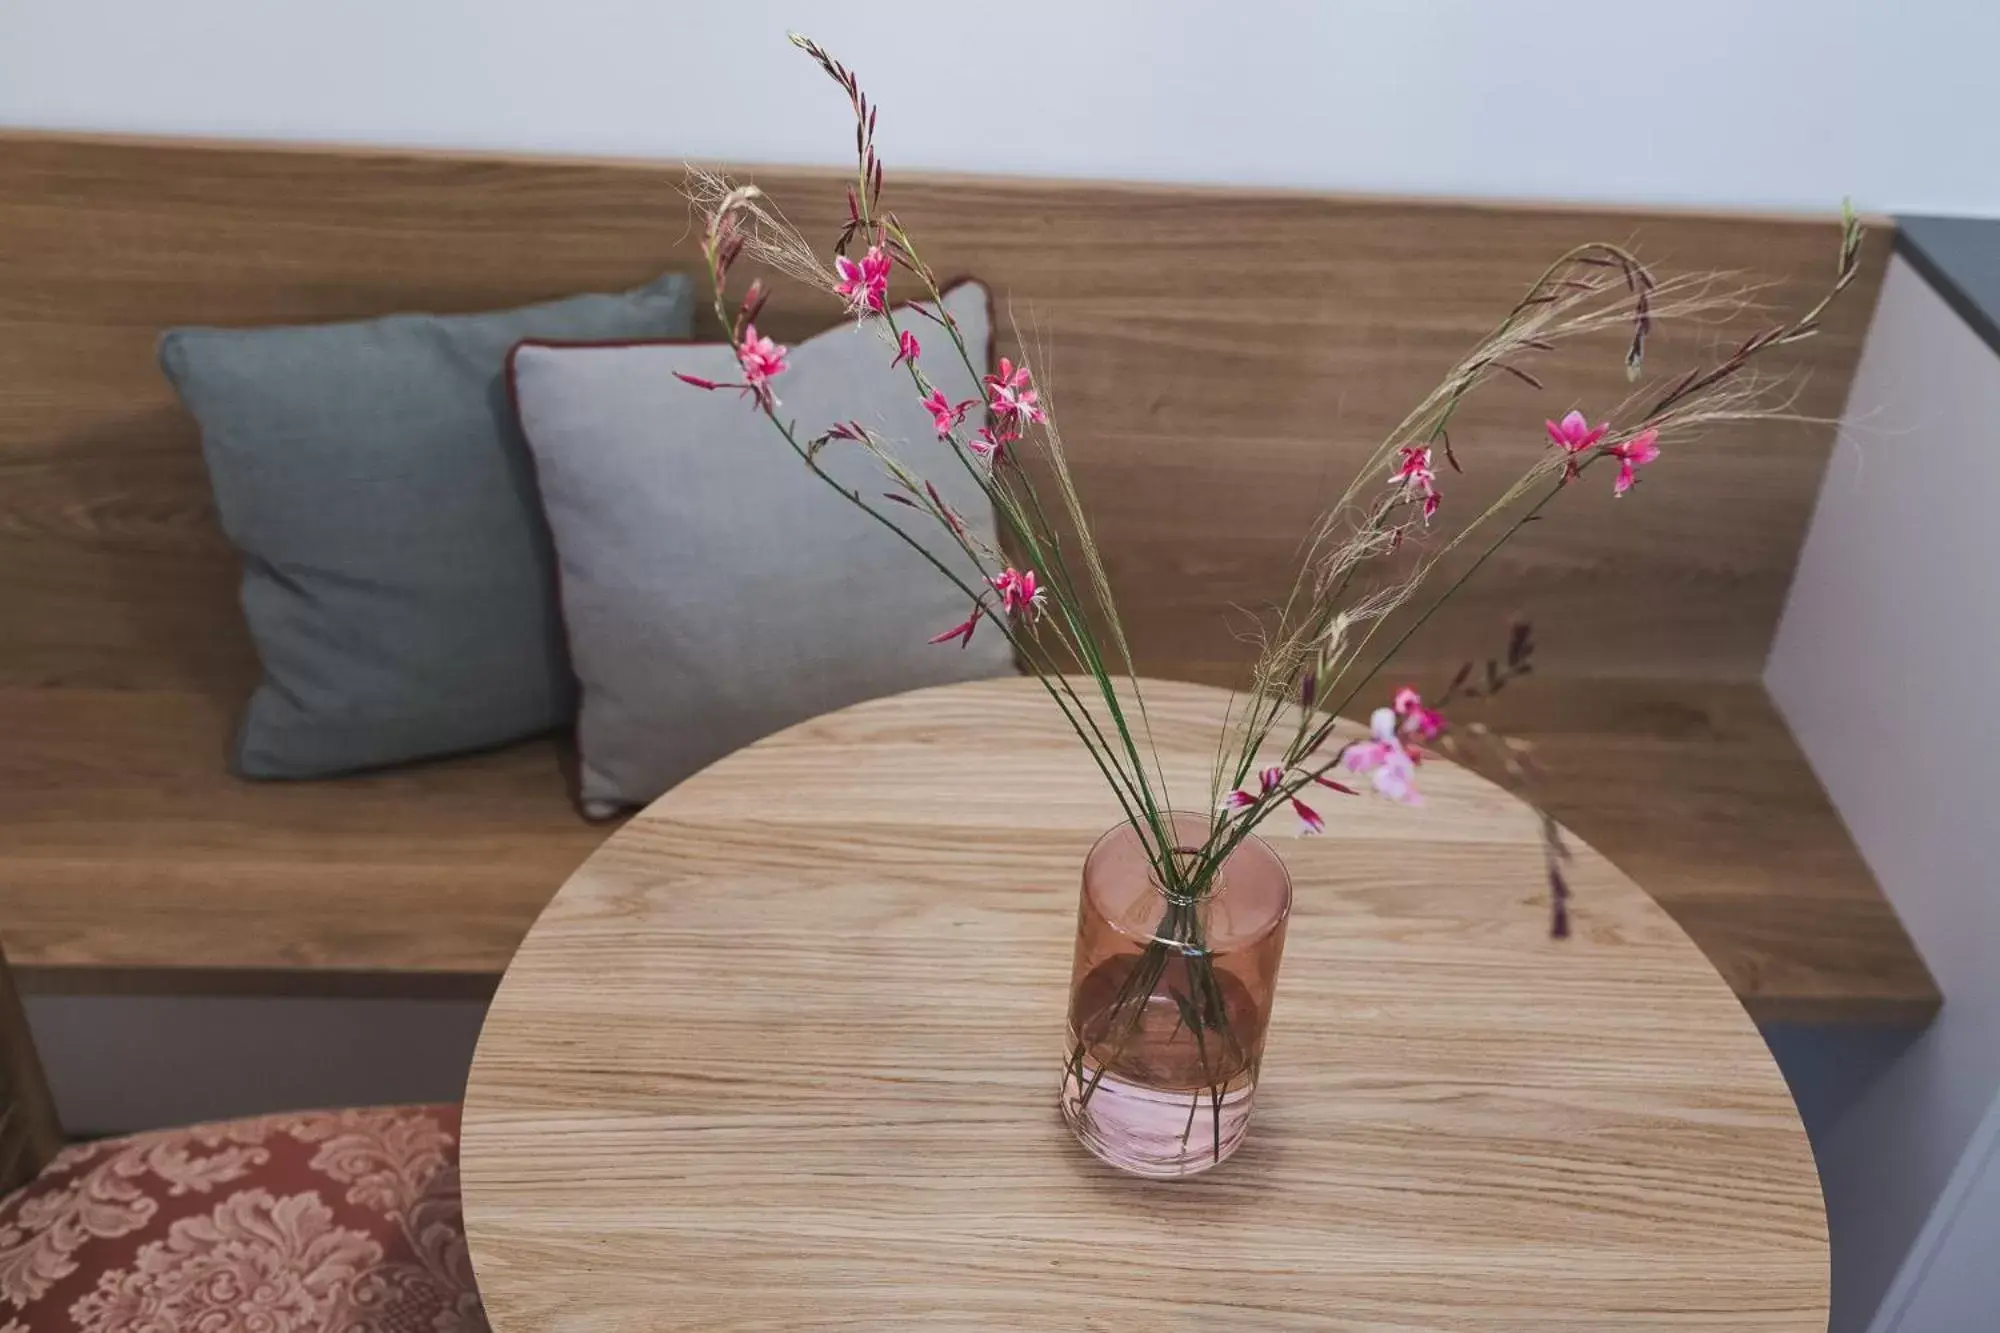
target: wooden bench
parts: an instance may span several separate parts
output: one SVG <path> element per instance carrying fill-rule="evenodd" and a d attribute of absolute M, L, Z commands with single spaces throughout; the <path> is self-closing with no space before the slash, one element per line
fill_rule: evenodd
<path fill-rule="evenodd" d="M 330 783 L 250 785 L 226 775 L 223 747 L 256 671 L 234 603 L 235 560 L 215 525 L 193 432 L 152 363 L 152 339 L 171 323 L 250 324 L 501 306 L 575 290 L 624 287 L 694 254 L 673 167 L 0 135 L 0 930 L 29 989 L 465 994 L 489 988 L 542 903 L 606 832 L 573 813 L 560 748 L 550 741 Z M 1360 455 L 1551 256 L 1579 239 L 1635 239 L 1646 255 L 1769 278 L 1771 302 L 1795 302 L 1826 275 L 1835 233 L 1825 221 L 1594 212 L 1197 190 L 927 179 L 900 183 L 898 205 L 941 270 L 979 274 L 1009 304 L 1052 390 L 1146 672 L 1234 684 L 1244 649 L 1228 631 L 1229 608 L 1271 600 L 1301 527 Z M 1921 1024 L 1939 1004 L 1934 985 L 1757 682 L 1831 439 L 1829 427 L 1794 423 L 1682 445 L 1635 500 L 1571 497 L 1413 643 L 1403 673 L 1422 680 L 1487 647 L 1516 612 L 1537 619 L 1546 673 L 1512 693 L 1498 722 L 1541 741 L 1551 804 L 1680 919 L 1761 1020 Z M 1537 448 L 1540 418 L 1565 405 L 1508 384 L 1461 414 L 1464 500 Z M 1888 247 L 1874 240 L 1866 280 L 1798 358 L 1805 415 L 1838 415 Z M 762 170 L 799 223 L 830 235 L 839 182 L 817 171 Z M 1549 374 L 1593 407 L 1623 396 L 1616 369 L 1557 361 Z M 826 308 L 782 291 L 765 323 L 789 337 L 823 322 Z"/>

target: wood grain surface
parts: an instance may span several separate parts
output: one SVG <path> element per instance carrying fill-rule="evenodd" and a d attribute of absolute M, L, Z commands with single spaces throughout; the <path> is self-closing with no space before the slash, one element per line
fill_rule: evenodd
<path fill-rule="evenodd" d="M 1548 940 L 1535 819 L 1507 794 L 1448 764 L 1425 769 L 1429 803 L 1414 811 L 1359 797 L 1332 809 L 1329 837 L 1278 843 L 1298 890 L 1258 1106 L 1247 1146 L 1220 1170 L 1188 1182 L 1147 1183 L 1116 1175 L 1073 1145 L 1053 1107 L 1081 857 L 1117 813 L 1098 776 L 1028 681 L 923 691 L 829 715 L 735 754 L 662 799 L 616 835 L 564 886 L 509 968 L 482 1036 L 465 1106 L 464 1193 L 474 1265 L 496 1333 L 689 1329 L 1413 1329 L 1521 1333 L 1718 1329 L 1821 1333 L 1827 1321 L 1827 1241 L 1813 1160 L 1781 1078 L 1730 990 L 1653 901 L 1593 851 L 1578 849 L 1576 938 Z M 1182 792 L 1201 791 L 1220 695 L 1158 683 L 1149 696 L 1168 771 Z"/>
<path fill-rule="evenodd" d="M 241 982 L 286 992 L 433 993 L 454 977 L 488 990 L 537 913 L 612 826 L 585 822 L 569 800 L 563 753 L 551 740 L 353 778 L 307 783 L 244 783 L 223 769 L 236 704 L 198 693 L 69 689 L 0 691 L 0 929 L 28 989 L 154 989 L 234 992 Z"/>
<path fill-rule="evenodd" d="M 234 704 L 184 691 L 0 690 L 0 930 L 29 990 L 376 994 L 486 993 L 557 886 L 615 826 L 583 821 L 568 798 L 566 749 L 548 741 L 338 781 L 247 784 L 222 769 Z M 1511 688 L 1493 721 L 1537 741 L 1543 800 L 1644 886 L 1695 940 L 1758 1020 L 1922 1025 L 1937 1011 L 1937 990 L 1769 701 L 1755 682 L 1527 680 Z"/>
<path fill-rule="evenodd" d="M 251 786 L 223 771 L 227 735 L 257 673 L 235 601 L 236 560 L 217 528 L 193 430 L 152 360 L 157 332 L 175 323 L 260 324 L 492 307 L 638 282 L 695 257 L 676 165 L 241 146 L 0 133 L 0 678 L 0 925 L 29 986 L 125 985 L 136 972 L 188 986 L 497 974 L 534 913 L 603 834 L 573 815 L 556 750 L 549 743 L 334 783 Z M 1667 266 L 1730 269 L 1770 281 L 1769 304 L 1795 303 L 1825 279 L 1836 235 L 1830 220 L 1577 210 L 1083 183 L 920 178 L 898 182 L 896 203 L 941 271 L 977 273 L 998 293 L 1003 350 L 1018 353 L 1017 320 L 1056 401 L 1143 669 L 1160 676 L 1234 685 L 1244 658 L 1234 607 L 1257 606 L 1282 585 L 1297 534 L 1366 448 L 1557 251 L 1588 237 L 1624 239 Z M 1796 424 L 1677 444 L 1628 502 L 1577 493 L 1484 571 L 1459 609 L 1412 642 L 1400 674 L 1434 679 L 1520 612 L 1536 619 L 1548 681 L 1520 729 L 1543 738 L 1557 808 L 1661 897 L 1761 1017 L 1922 1021 L 1938 1004 L 1929 976 L 1756 681 L 1831 437 L 1826 427 Z M 1541 446 L 1538 421 L 1575 397 L 1592 407 L 1624 391 L 1615 352 L 1589 367 L 1556 364 L 1548 396 L 1511 383 L 1467 404 L 1455 434 L 1475 479 L 1454 479 L 1455 504 Z M 1840 409 L 1887 246 L 1878 237 L 1858 288 L 1788 366 L 1808 373 L 1799 410 L 1829 418 Z M 816 235 L 829 231 L 840 189 L 828 173 L 759 167 L 753 173 Z M 782 286 L 766 323 L 792 337 L 830 318 L 829 304 Z M 1731 336 L 1719 327 L 1655 347 L 1663 360 Z"/>
<path fill-rule="evenodd" d="M 193 430 L 153 362 L 158 331 L 176 323 L 261 324 L 351 318 L 401 310 L 471 311 L 643 281 L 665 268 L 698 268 L 677 165 L 126 142 L 15 134 L 0 142 L 0 569 L 0 684 L 70 683 L 244 692 L 252 665 L 233 596 L 235 562 L 215 523 Z M 941 272 L 977 274 L 997 293 L 1001 352 L 1020 356 L 1017 325 L 1061 414 L 1075 469 L 1143 662 L 1240 663 L 1230 608 L 1263 606 L 1284 592 L 1298 536 L 1380 438 L 1560 252 L 1587 239 L 1626 241 L 1667 270 L 1729 270 L 1761 283 L 1768 307 L 1802 308 L 1826 285 L 1838 240 L 1834 220 L 1610 211 L 1082 183 L 900 177 L 892 200 Z M 1761 669 L 1833 435 L 1829 424 L 1764 424 L 1679 442 L 1649 471 L 1644 503 L 1608 504 L 1579 488 L 1487 571 L 1407 659 L 1449 667 L 1523 610 L 1566 638 L 1545 637 L 1565 674 L 1755 676 Z M 1469 476 L 1454 479 L 1451 503 L 1468 507 L 1546 447 L 1539 422 L 1574 403 L 1603 411 L 1626 394 L 1618 339 L 1540 365 L 1549 393 L 1509 381 L 1465 403 L 1453 428 Z M 1829 315 L 1824 333 L 1770 365 L 1806 377 L 1796 410 L 1829 421 L 1840 412 L 1889 246 L 1875 236 L 1858 287 Z M 747 169 L 813 237 L 831 238 L 841 212 L 841 179 L 824 171 Z M 838 317 L 832 297 L 780 283 L 763 324 L 789 339 Z M 1661 369 L 1721 347 L 1767 319 L 1756 314 L 1729 325 L 1662 331 L 1651 354 Z"/>
<path fill-rule="evenodd" d="M 1532 678 L 1510 688 L 1488 716 L 1497 727 L 1535 742 L 1539 799 L 1649 893 L 1707 954 L 1758 1022 L 1843 1023 L 1920 1027 L 1934 1018 L 1942 1001 L 1934 981 L 1760 682 Z"/>

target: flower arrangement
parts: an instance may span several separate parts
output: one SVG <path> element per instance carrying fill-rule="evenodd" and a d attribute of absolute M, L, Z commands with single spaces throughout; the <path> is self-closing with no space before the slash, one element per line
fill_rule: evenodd
<path fill-rule="evenodd" d="M 1205 1078 L 1219 1112 L 1230 1061 L 1255 1060 L 1233 1037 L 1228 1003 L 1206 959 L 1201 903 L 1244 838 L 1278 817 L 1310 836 L 1326 828 L 1326 800 L 1355 797 L 1363 786 L 1396 803 L 1421 801 L 1419 768 L 1435 749 L 1477 760 L 1518 781 L 1529 774 L 1525 744 L 1449 717 L 1532 670 L 1533 634 L 1520 624 L 1494 659 L 1465 666 L 1434 695 L 1407 685 L 1388 693 L 1359 737 L 1337 721 L 1386 670 L 1409 637 L 1560 492 L 1611 472 L 1604 500 L 1624 502 L 1678 439 L 1719 423 L 1787 415 L 1784 386 L 1757 366 L 1766 352 L 1813 336 L 1828 305 L 1857 275 L 1861 228 L 1848 212 L 1829 289 L 1809 311 L 1755 334 L 1710 362 L 1649 379 L 1647 345 L 1661 322 L 1731 316 L 1748 305 L 1746 291 L 1712 275 L 1658 276 L 1624 247 L 1594 241 L 1561 254 L 1379 445 L 1309 532 L 1290 594 L 1262 620 L 1258 658 L 1223 724 L 1206 807 L 1214 817 L 1198 846 L 1177 837 L 1166 785 L 1151 749 L 1144 692 L 1045 388 L 1027 363 L 978 366 L 943 301 L 937 274 L 885 199 L 885 169 L 876 147 L 877 112 L 854 74 L 811 39 L 791 39 L 840 87 L 854 119 L 856 154 L 845 223 L 824 259 L 760 190 L 690 168 L 689 195 L 704 219 L 703 246 L 718 318 L 730 332 L 742 378 L 726 383 L 681 376 L 702 391 L 737 390 L 809 468 L 962 591 L 967 614 L 930 640 L 944 652 L 984 631 L 1003 635 L 1093 759 L 1142 845 L 1165 902 L 1154 945 L 1128 973 L 1111 1012 L 1135 1015 L 1171 967 L 1184 970 L 1178 1020 L 1198 1040 L 1211 1033 L 1217 1067 Z M 787 418 L 780 396 L 787 352 L 756 327 L 768 290 L 759 278 L 731 303 L 731 280 L 746 259 L 837 297 L 852 317 L 881 331 L 890 366 L 903 372 L 953 458 L 976 479 L 999 520 L 1000 549 L 989 547 L 883 437 L 858 421 L 803 423 Z M 1454 415 L 1468 396 L 1503 376 L 1542 389 L 1532 364 L 1559 345 L 1615 333 L 1632 393 L 1595 424 L 1579 409 L 1522 426 L 1545 433 L 1548 449 L 1480 511 L 1457 518 L 1449 479 L 1480 459 L 1450 434 Z M 837 484 L 820 465 L 827 449 L 860 449 L 880 464 L 885 490 L 873 496 Z M 1563 845 L 1556 824 L 1543 816 L 1553 934 L 1569 931 Z M 984 386 L 984 400 L 951 401 L 925 370 L 935 355 L 957 360 Z M 941 527 L 966 558 L 962 569 L 939 559 L 912 535 L 911 524 Z M 1080 1039 L 1069 1056 L 1086 1103 L 1109 1061 L 1088 1062 Z M 916 303 L 892 307 L 890 289 L 908 283 Z M 1431 576 L 1452 555 L 1456 572 L 1438 588 Z M 968 416 L 982 405 L 989 423 L 968 430 Z"/>

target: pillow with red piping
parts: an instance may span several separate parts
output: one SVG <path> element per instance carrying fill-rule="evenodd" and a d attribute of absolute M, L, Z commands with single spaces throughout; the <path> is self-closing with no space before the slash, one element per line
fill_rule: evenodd
<path fill-rule="evenodd" d="M 580 799 L 593 816 L 645 803 L 718 758 L 771 732 L 852 703 L 913 688 L 1005 674 L 1014 669 L 1010 645 L 987 624 L 962 643 L 929 641 L 969 616 L 970 600 L 919 555 L 816 477 L 747 396 L 731 390 L 703 391 L 677 378 L 738 382 L 744 375 L 729 344 L 662 341 L 595 345 L 527 341 L 513 349 L 509 366 L 513 396 L 556 550 L 562 615 L 579 688 Z M 979 483 L 945 443 L 877 322 L 848 321 L 793 346 L 771 387 L 802 442 L 845 420 L 868 427 L 914 472 L 929 479 L 979 542 L 997 547 L 993 509 Z M 895 487 L 878 460 L 852 441 L 832 440 L 816 457 L 833 478 L 888 515 L 971 587 L 984 581 L 940 525 L 921 512 L 883 499 Z M 955 403 L 982 399 L 982 388 L 938 324 L 907 312 L 900 321 L 921 339 L 923 371 Z M 977 368 L 986 369 L 992 340 L 989 298 L 981 285 L 962 281 L 943 295 Z M 984 422 L 976 404 L 962 426 L 967 438 Z"/>

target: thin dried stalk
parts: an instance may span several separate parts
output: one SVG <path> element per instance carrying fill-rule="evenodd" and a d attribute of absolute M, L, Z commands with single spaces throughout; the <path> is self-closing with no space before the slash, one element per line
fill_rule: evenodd
<path fill-rule="evenodd" d="M 1623 247 L 1593 242 L 1564 253 L 1381 442 L 1304 539 L 1295 580 L 1281 607 L 1257 628 L 1260 650 L 1245 694 L 1230 700 L 1211 778 L 1211 808 L 1224 810 L 1199 848 L 1175 847 L 1168 795 L 1128 640 L 1042 376 L 1040 405 L 1028 411 L 1001 376 L 986 377 L 990 409 L 1014 427 L 998 435 L 964 431 L 967 404 L 951 405 L 905 345 L 905 321 L 928 320 L 943 330 L 974 381 L 983 375 L 912 235 L 883 204 L 885 171 L 875 143 L 877 113 L 852 72 L 810 39 L 793 39 L 845 93 L 855 122 L 855 172 L 829 264 L 760 190 L 691 168 L 687 193 L 706 221 L 704 244 L 718 317 L 730 331 L 745 373 L 742 385 L 695 384 L 742 391 L 810 470 L 915 551 L 969 600 L 971 615 L 951 636 L 990 622 L 1035 676 L 1099 768 L 1149 855 L 1167 901 L 1159 927 L 1121 989 L 1112 1019 L 1130 1020 L 1090 1073 L 1081 1041 L 1071 1053 L 1070 1072 L 1086 1102 L 1133 1032 L 1172 958 L 1184 959 L 1190 992 L 1172 997 L 1202 1056 L 1219 1150 L 1222 1090 L 1248 1055 L 1235 1038 L 1205 939 L 1202 903 L 1232 851 L 1269 817 L 1314 783 L 1330 785 L 1349 747 L 1333 744 L 1336 718 L 1417 630 L 1563 489 L 1606 458 L 1619 457 L 1628 473 L 1659 432 L 1680 440 L 1722 423 L 1789 418 L 1797 388 L 1756 368 L 1759 357 L 1813 335 L 1828 304 L 1857 274 L 1861 230 L 1847 217 L 1832 289 L 1806 315 L 1748 337 L 1711 363 L 1641 386 L 1647 350 L 1658 325 L 1721 322 L 1753 308 L 1757 289 L 1725 274 L 1658 278 Z M 753 329 L 764 291 L 754 282 L 732 312 L 726 294 L 731 267 L 744 258 L 823 292 L 839 288 L 895 349 L 914 392 L 931 407 L 950 452 L 992 505 L 1003 538 L 1046 583 L 1047 600 L 1018 601 L 1021 577 L 880 434 L 850 420 L 810 435 L 782 417 L 768 383 L 783 354 Z M 1618 410 L 1619 427 L 1541 454 L 1462 527 L 1433 529 L 1435 453 L 1464 470 L 1449 427 L 1465 399 L 1500 378 L 1542 388 L 1537 362 L 1560 347 L 1617 332 L 1628 376 L 1638 386 Z M 1440 702 L 1487 700 L 1531 667 L 1532 637 L 1517 627 L 1504 657 L 1461 669 Z M 1527 748 L 1473 723 L 1442 741 L 1467 759 L 1480 758 L 1520 785 L 1531 775 Z M 825 449 L 853 447 L 872 458 L 889 488 L 872 497 L 835 479 L 821 463 Z M 1569 900 L 1560 827 L 1543 814 L 1553 932 L 1567 933 Z M 975 575 L 952 568 L 892 516 L 892 511 L 944 530 Z M 901 312 L 886 302 L 886 271 L 912 274 L 930 300 Z M 1015 453 L 1033 451 L 1055 484 L 1050 507 Z M 1433 596 L 1430 581 L 1463 548 L 1478 552 Z M 1417 610 L 1384 648 L 1375 639 L 1407 608 Z M 1254 794 L 1246 781 L 1279 737 L 1278 761 L 1263 768 Z M 1191 1135 L 1202 1093 L 1188 1109 Z"/>
<path fill-rule="evenodd" d="M 1054 487 L 1047 505 L 1028 472 L 947 419 L 940 434 L 995 508 L 1005 544 L 1022 553 L 1049 590 L 1046 614 L 996 615 L 991 590 L 954 579 L 979 617 L 994 623 L 1044 684 L 1113 787 L 1171 893 L 1197 899 L 1241 838 L 1333 768 L 1341 752 L 1325 753 L 1337 716 L 1395 653 L 1506 541 L 1540 516 L 1554 495 L 1602 460 L 1661 434 L 1678 441 L 1727 422 L 1791 419 L 1797 385 L 1756 369 L 1760 357 L 1816 333 L 1825 309 L 1857 273 L 1861 231 L 1848 216 L 1831 290 L 1806 314 L 1743 339 L 1714 361 L 1644 384 L 1645 357 L 1660 325 L 1720 324 L 1755 309 L 1763 289 L 1728 274 L 1657 276 L 1626 248 L 1604 243 L 1583 244 L 1556 259 L 1503 317 L 1382 440 L 1304 539 L 1294 583 L 1282 604 L 1257 624 L 1258 658 L 1219 738 L 1210 796 L 1219 805 L 1225 787 L 1239 793 L 1277 736 L 1283 778 L 1238 801 L 1191 860 L 1171 854 L 1167 791 L 1147 721 L 1133 653 L 1043 379 L 1041 419 L 1022 422 L 1006 449 L 1035 455 Z M 1461 472 L 1464 445 L 1449 430 L 1463 401 L 1498 379 L 1542 388 L 1538 362 L 1560 348 L 1616 333 L 1634 390 L 1616 411 L 1620 425 L 1584 456 L 1543 452 L 1467 523 L 1436 528 L 1403 466 L 1417 450 Z M 931 304 L 860 312 L 900 349 L 906 319 L 926 319 L 943 329 L 970 375 L 982 374 L 909 230 L 884 205 L 884 167 L 875 145 L 876 112 L 853 73 L 814 42 L 794 39 L 845 93 L 855 122 L 855 172 L 835 255 L 861 245 L 917 279 Z M 762 297 L 755 286 L 732 318 L 721 294 L 731 264 L 743 257 L 824 292 L 836 286 L 837 272 L 763 194 L 704 169 L 690 169 L 688 196 L 707 220 L 719 317 L 740 333 Z M 941 525 L 988 582 L 1011 572 L 1001 551 L 973 538 L 926 478 L 900 461 L 891 443 L 853 423 L 804 441 L 760 396 L 760 405 L 815 471 L 821 449 L 853 445 L 873 457 L 891 486 L 880 498 L 916 518 Z M 938 388 L 913 357 L 906 362 L 912 390 L 929 398 Z M 842 492 L 913 544 L 915 540 L 859 493 Z M 1466 565 L 1434 596 L 1430 581 L 1448 561 Z M 1384 626 L 1409 621 L 1383 646 Z"/>
<path fill-rule="evenodd" d="M 811 245 L 762 190 L 754 185 L 739 185 L 705 167 L 689 164 L 685 170 L 684 192 L 693 208 L 711 229 L 718 218 L 727 218 L 741 240 L 740 256 L 815 290 L 830 290 L 836 281 L 830 267 L 822 261 Z"/>

